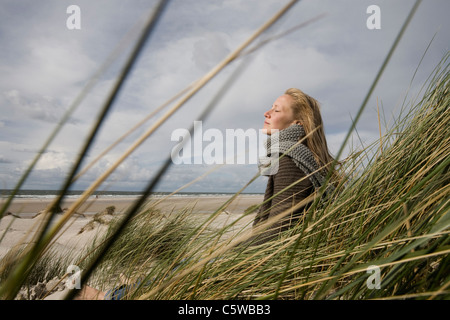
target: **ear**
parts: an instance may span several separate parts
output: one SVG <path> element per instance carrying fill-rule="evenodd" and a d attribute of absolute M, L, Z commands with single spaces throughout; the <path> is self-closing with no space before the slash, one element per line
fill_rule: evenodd
<path fill-rule="evenodd" d="M 302 125 L 300 120 L 295 120 L 291 123 L 294 124 Z"/>

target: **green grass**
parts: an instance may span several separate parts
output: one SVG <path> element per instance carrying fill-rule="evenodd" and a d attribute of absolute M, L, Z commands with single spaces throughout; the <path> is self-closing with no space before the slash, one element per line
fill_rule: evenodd
<path fill-rule="evenodd" d="M 227 204 L 206 218 L 196 213 L 193 207 L 170 213 L 160 212 L 146 202 L 159 178 L 163 176 L 170 162 L 166 163 L 147 187 L 142 197 L 103 234 L 98 236 L 89 248 L 74 258 L 72 254 L 52 255 L 51 242 L 80 205 L 131 152 L 222 69 L 239 57 L 247 46 L 289 9 L 293 1 L 269 21 L 240 47 L 203 78 L 187 89 L 188 93 L 127 150 L 119 161 L 89 187 L 80 199 L 54 224 L 46 226 L 36 234 L 36 241 L 21 248 L 20 254 L 12 253 L 0 262 L 0 298 L 13 299 L 21 288 L 41 281 L 44 277 L 63 276 L 69 260 L 84 269 L 83 282 L 105 290 L 120 284 L 120 274 L 142 284 L 129 292 L 128 299 L 449 299 L 450 293 L 449 194 L 450 141 L 449 132 L 449 56 L 448 52 L 430 78 L 422 98 L 418 103 L 406 104 L 393 126 L 376 142 L 362 150 L 356 151 L 341 163 L 342 178 L 330 199 L 312 198 L 314 203 L 297 226 L 285 232 L 277 239 L 258 246 L 247 246 L 240 244 L 252 236 L 248 228 L 236 229 L 240 220 L 254 214 L 255 206 L 248 208 L 240 218 L 224 226 L 215 223 Z M 417 2 L 376 77 L 354 121 L 355 125 L 417 6 Z M 368 266 L 378 266 L 381 273 L 381 289 L 372 289 L 366 284 L 369 277 Z M 116 91 L 97 120 L 83 150 L 87 151 L 112 101 Z M 60 201 L 64 196 L 64 190 L 75 181 L 81 157 L 61 192 Z M 32 169 L 33 163 L 18 184 L 17 189 Z M 55 215 L 50 209 L 46 216 L 49 220 Z M 153 15 L 147 26 L 153 25 Z M 128 71 L 121 76 L 124 81 Z"/>
<path fill-rule="evenodd" d="M 450 100 L 448 89 L 450 80 L 446 58 L 442 70 L 435 75 L 421 101 L 409 109 L 378 142 L 350 156 L 342 165 L 347 177 L 336 191 L 333 199 L 320 203 L 307 213 L 303 222 L 274 241 L 255 247 L 236 247 L 233 242 L 240 237 L 248 237 L 248 231 L 230 239 L 225 237 L 227 227 L 216 230 L 202 231 L 202 225 L 188 229 L 183 219 L 165 222 L 168 228 L 162 233 L 147 228 L 148 239 L 159 239 L 163 247 L 166 236 L 171 238 L 170 250 L 165 246 L 170 260 L 155 259 L 159 264 L 146 267 L 132 263 L 135 272 L 146 279 L 157 278 L 154 282 L 131 293 L 130 298 L 163 299 L 302 299 L 383 299 L 387 298 L 446 299 L 450 297 L 448 272 L 449 268 L 450 237 L 449 194 L 450 138 L 449 133 L 450 115 L 447 111 Z M 381 273 L 381 289 L 370 289 L 366 283 L 369 276 L 368 269 L 371 265 L 379 266 Z M 173 272 L 174 265 L 184 259 L 184 263 Z M 253 205 L 247 212 L 253 212 Z M 127 239 L 134 238 L 128 233 Z"/>

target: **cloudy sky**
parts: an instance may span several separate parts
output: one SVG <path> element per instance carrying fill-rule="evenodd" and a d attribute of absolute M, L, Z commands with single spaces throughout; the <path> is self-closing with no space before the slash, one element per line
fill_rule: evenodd
<path fill-rule="evenodd" d="M 58 189 L 78 153 L 137 36 L 136 32 L 155 7 L 155 0 L 1 0 L 0 21 L 0 189 L 13 188 L 40 148 L 81 91 L 121 41 L 119 55 L 101 76 L 41 158 L 22 189 Z M 227 145 L 226 130 L 260 130 L 264 120 L 263 114 L 287 88 L 298 87 L 320 101 L 327 138 L 332 153 L 336 154 L 384 59 L 415 1 L 411 0 L 304 0 L 298 2 L 264 37 L 276 35 L 312 18 L 325 14 L 321 19 L 282 38 L 271 42 L 249 56 L 244 70 L 202 125 L 203 133 L 212 128 L 223 135 L 223 144 Z M 289 1 L 275 0 L 172 0 L 117 98 L 83 164 L 87 164 L 124 133 L 162 104 L 206 73 L 235 49 Z M 359 121 L 352 148 L 374 142 L 379 135 L 377 101 L 383 115 L 382 126 L 389 126 L 406 98 L 407 102 L 417 97 L 425 81 L 445 53 L 450 49 L 449 0 L 424 0 L 418 9 Z M 140 191 L 154 175 L 177 143 L 170 138 L 176 130 L 190 127 L 243 59 L 239 59 L 230 65 L 170 118 L 132 154 L 99 189 Z M 173 164 L 158 187 L 162 191 L 172 191 L 210 170 L 214 171 L 184 191 L 215 192 L 234 192 L 245 184 L 258 171 L 255 163 L 235 164 L 225 161 L 225 165 L 218 167 L 207 164 Z M 163 114 L 166 109 L 152 118 L 101 159 L 74 186 L 75 190 L 85 188 L 115 162 L 124 151 Z M 380 29 L 368 29 L 367 22 L 371 14 L 366 11 L 370 5 L 380 6 Z M 80 29 L 68 29 L 67 20 L 74 22 L 72 14 L 66 11 L 71 4 L 80 7 Z M 266 183 L 263 177 L 247 188 L 247 192 L 263 192 Z M 413 77 L 424 53 L 434 35 L 436 35 L 412 82 Z M 198 154 L 192 149 L 192 159 L 201 156 L 207 141 Z"/>

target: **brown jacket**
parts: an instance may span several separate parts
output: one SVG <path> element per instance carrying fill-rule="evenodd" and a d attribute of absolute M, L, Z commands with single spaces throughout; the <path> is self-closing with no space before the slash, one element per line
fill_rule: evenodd
<path fill-rule="evenodd" d="M 305 176 L 304 172 L 297 167 L 292 159 L 288 156 L 282 156 L 279 162 L 278 172 L 269 177 L 264 197 L 264 201 L 258 212 L 252 226 L 257 227 L 268 219 L 280 214 L 306 198 L 312 193 L 314 189 L 310 180 Z M 288 214 L 284 218 L 277 221 L 262 234 L 251 240 L 252 244 L 259 244 L 275 237 L 282 231 L 287 229 L 297 222 L 308 205 L 305 205 Z M 279 194 L 279 192 L 299 180 L 299 182 Z"/>

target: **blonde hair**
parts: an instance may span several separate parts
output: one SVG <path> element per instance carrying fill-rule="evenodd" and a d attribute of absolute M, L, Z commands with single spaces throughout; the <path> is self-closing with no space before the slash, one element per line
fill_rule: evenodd
<path fill-rule="evenodd" d="M 328 148 L 323 125 L 319 102 L 302 91 L 295 88 L 290 88 L 284 93 L 293 99 L 293 102 L 291 106 L 295 119 L 299 120 L 305 131 L 306 137 L 306 145 L 312 152 L 318 165 L 327 171 L 329 171 L 334 160 L 330 153 Z"/>

